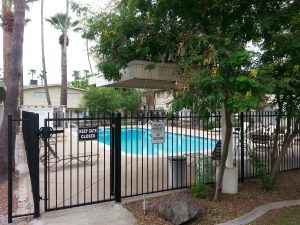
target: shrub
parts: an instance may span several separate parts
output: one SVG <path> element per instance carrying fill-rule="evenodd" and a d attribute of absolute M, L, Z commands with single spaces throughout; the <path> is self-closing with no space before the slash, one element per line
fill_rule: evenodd
<path fill-rule="evenodd" d="M 202 157 L 204 158 L 200 158 L 197 162 L 196 171 L 196 177 L 195 182 L 192 186 L 192 193 L 195 197 L 200 198 L 205 198 L 208 194 L 209 190 L 209 186 L 206 183 L 212 180 L 213 174 L 213 167 L 211 161 L 210 163 L 210 158 L 206 157 Z"/>
<path fill-rule="evenodd" d="M 274 186 L 270 179 L 270 175 L 268 172 L 268 167 L 264 161 L 259 158 L 257 154 L 253 153 L 250 153 L 249 155 L 250 159 L 250 163 L 256 168 L 259 174 L 259 176 L 262 182 L 262 189 L 268 192 L 273 190 L 273 186 Z"/>

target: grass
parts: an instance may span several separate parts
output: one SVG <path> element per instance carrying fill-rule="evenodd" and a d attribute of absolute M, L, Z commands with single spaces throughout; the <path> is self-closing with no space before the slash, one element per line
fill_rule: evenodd
<path fill-rule="evenodd" d="M 277 225 L 299 225 L 300 223 L 300 206 L 292 206 L 294 207 L 290 207 L 279 209 L 273 210 L 268 212 L 261 217 L 249 224 L 254 225 L 264 225 L 268 224 Z"/>

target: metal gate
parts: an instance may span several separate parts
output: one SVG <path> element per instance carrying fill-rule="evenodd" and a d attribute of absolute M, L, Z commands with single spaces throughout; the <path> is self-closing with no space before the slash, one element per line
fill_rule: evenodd
<path fill-rule="evenodd" d="M 41 135 L 40 152 L 40 161 L 44 166 L 41 179 L 44 191 L 44 205 L 45 211 L 49 211 L 97 203 L 114 200 L 120 201 L 120 167 L 119 168 L 121 154 L 120 143 L 116 143 L 115 140 L 120 140 L 120 114 L 105 114 L 91 117 L 81 116 L 83 117 L 69 118 L 59 117 L 45 119 L 44 126 L 40 130 Z M 104 140 L 104 143 L 100 143 L 98 139 L 98 133 L 102 131 L 111 137 L 109 141 Z"/>

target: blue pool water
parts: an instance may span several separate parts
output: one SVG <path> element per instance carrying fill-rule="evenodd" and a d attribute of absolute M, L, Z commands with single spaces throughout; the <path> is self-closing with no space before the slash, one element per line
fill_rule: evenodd
<path fill-rule="evenodd" d="M 150 129 L 139 129 L 134 128 L 130 129 L 122 128 L 121 133 L 121 148 L 122 152 L 129 154 L 146 155 L 150 156 L 159 154 L 170 155 L 182 154 L 186 153 L 210 150 L 214 149 L 217 142 L 217 140 L 188 135 L 172 133 L 165 132 L 165 140 L 164 144 L 152 144 L 151 139 L 152 135 Z M 108 129 L 102 130 L 104 129 L 99 129 L 99 142 L 104 143 L 110 145 L 110 130 Z"/>

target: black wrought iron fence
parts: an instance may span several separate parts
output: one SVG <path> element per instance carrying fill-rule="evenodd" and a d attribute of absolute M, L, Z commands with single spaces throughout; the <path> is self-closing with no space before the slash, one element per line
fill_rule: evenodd
<path fill-rule="evenodd" d="M 215 182 L 215 171 L 221 157 L 222 145 L 222 138 L 221 117 L 220 113 L 213 113 L 208 117 L 189 112 L 175 114 L 163 111 L 141 111 L 134 113 L 114 114 L 110 113 L 100 114 L 95 113 L 91 114 L 86 113 L 67 118 L 54 116 L 45 119 L 44 126 L 41 130 L 40 148 L 40 159 L 41 173 L 44 180 L 42 184 L 45 211 L 49 211 L 114 200 L 120 202 L 121 198 L 189 187 L 194 183 L 198 176 L 202 178 L 202 182 L 211 183 Z M 250 154 L 256 154 L 270 169 L 270 155 L 272 151 L 276 114 L 272 112 L 247 112 L 233 115 L 233 130 L 232 145 L 234 166 L 239 167 L 239 176 L 241 180 L 259 175 L 259 170 L 250 164 Z M 281 171 L 299 168 L 300 146 L 300 137 L 297 136 L 289 148 L 280 167 Z M 282 139 L 285 135 L 286 121 L 282 119 L 280 128 L 282 133 L 278 136 Z M 281 142 L 279 141 L 279 151 Z"/>

